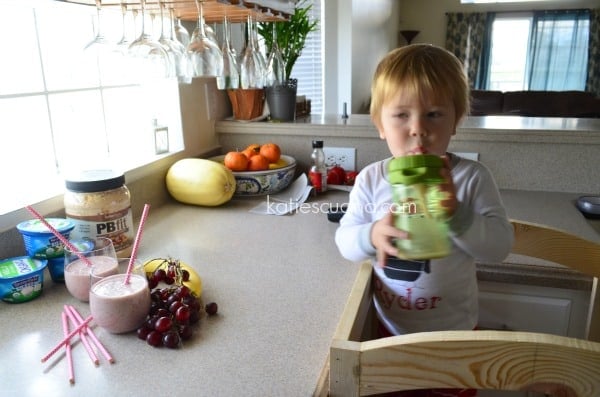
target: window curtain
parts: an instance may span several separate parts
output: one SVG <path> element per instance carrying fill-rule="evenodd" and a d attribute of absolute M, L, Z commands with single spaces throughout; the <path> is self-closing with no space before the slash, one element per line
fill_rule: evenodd
<path fill-rule="evenodd" d="M 588 71 L 586 87 L 586 91 L 594 93 L 596 96 L 600 97 L 600 9 L 594 9 L 590 11 L 590 30 L 589 41 L 588 64 Z"/>
<path fill-rule="evenodd" d="M 534 12 L 527 69 L 528 73 L 528 86 L 530 90 L 560 91 L 567 90 L 583 90 L 586 84 L 587 77 L 590 10 L 556 10 L 554 11 L 538 11 Z"/>
<path fill-rule="evenodd" d="M 447 13 L 447 22 L 446 49 L 455 54 L 463 63 L 469 82 L 473 86 L 478 79 L 478 74 L 479 64 L 482 57 L 486 26 L 488 18 L 488 13 Z"/>

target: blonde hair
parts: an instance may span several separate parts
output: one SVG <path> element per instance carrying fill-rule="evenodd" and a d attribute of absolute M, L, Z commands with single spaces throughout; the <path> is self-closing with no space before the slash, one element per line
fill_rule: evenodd
<path fill-rule="evenodd" d="M 442 48 L 427 44 L 414 44 L 398 48 L 390 52 L 381 60 L 376 69 L 372 83 L 370 111 L 371 118 L 375 125 L 379 128 L 382 106 L 401 90 L 408 90 L 410 94 L 420 97 L 428 95 L 435 99 L 450 100 L 454 105 L 455 110 L 456 122 L 466 115 L 470 108 L 469 91 L 468 81 L 461 62 L 450 52 Z"/>

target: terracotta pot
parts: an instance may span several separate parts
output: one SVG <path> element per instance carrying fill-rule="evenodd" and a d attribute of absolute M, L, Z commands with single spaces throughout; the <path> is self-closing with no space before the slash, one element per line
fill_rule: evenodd
<path fill-rule="evenodd" d="M 232 105 L 234 118 L 237 120 L 250 120 L 258 117 L 263 114 L 265 98 L 265 94 L 264 89 L 228 89 L 227 92 Z"/>

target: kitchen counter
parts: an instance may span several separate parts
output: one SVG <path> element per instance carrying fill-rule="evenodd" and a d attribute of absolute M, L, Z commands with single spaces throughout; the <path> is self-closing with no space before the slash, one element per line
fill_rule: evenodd
<path fill-rule="evenodd" d="M 139 253 L 141 259 L 170 256 L 183 260 L 196 268 L 204 281 L 203 300 L 219 303 L 219 314 L 214 317 L 204 318 L 196 334 L 182 349 L 152 348 L 132 334 L 112 336 L 96 326 L 96 333 L 117 360 L 112 365 L 102 360 L 99 367 L 94 367 L 80 342 L 73 349 L 76 384 L 69 386 L 65 356 L 59 352 L 44 365 L 39 361 L 62 337 L 60 313 L 64 304 L 74 304 L 85 317 L 89 314 L 89 306 L 71 297 L 62 284 L 52 284 L 47 273 L 43 295 L 34 301 L 17 305 L 0 303 L 0 321 L 3 330 L 0 345 L 3 367 L 0 373 L 0 396 L 111 396 L 164 395 L 183 396 L 189 394 L 205 396 L 311 396 L 327 354 L 330 341 L 359 267 L 340 258 L 333 239 L 337 224 L 328 222 L 323 212 L 330 203 L 344 203 L 347 197 L 345 192 L 328 192 L 317 200 L 312 198 L 296 213 L 282 217 L 255 215 L 247 211 L 267 198 L 235 199 L 222 207 L 205 208 L 172 203 L 150 210 Z M 510 217 L 550 224 L 599 242 L 600 236 L 571 204 L 577 194 L 511 191 L 502 191 Z"/>
<path fill-rule="evenodd" d="M 301 209 L 303 213 L 279 217 L 250 214 L 248 210 L 264 199 L 235 199 L 223 207 L 205 208 L 174 203 L 150 210 L 138 256 L 142 259 L 171 256 L 194 266 L 202 277 L 204 285 L 203 300 L 218 302 L 219 315 L 202 319 L 198 332 L 180 349 L 152 348 L 133 334 L 111 335 L 96 326 L 96 333 L 117 360 L 111 365 L 102 360 L 98 368 L 93 367 L 80 342 L 73 349 L 76 384 L 70 387 L 67 378 L 66 358 L 60 353 L 43 365 L 40 360 L 62 337 L 60 314 L 63 304 L 74 304 L 85 318 L 89 313 L 88 304 L 77 302 L 61 284 L 53 284 L 46 273 L 44 292 L 38 299 L 19 305 L 0 303 L 2 370 L 0 374 L 0 396 L 116 396 L 163 395 L 182 396 L 189 394 L 204 396 L 311 396 L 328 352 L 328 347 L 357 271 L 357 265 L 345 262 L 338 254 L 333 237 L 337 225 L 328 221 L 325 214 L 308 207 Z M 329 201 L 345 200 L 346 193 L 331 193 L 313 202 L 328 206 Z"/>

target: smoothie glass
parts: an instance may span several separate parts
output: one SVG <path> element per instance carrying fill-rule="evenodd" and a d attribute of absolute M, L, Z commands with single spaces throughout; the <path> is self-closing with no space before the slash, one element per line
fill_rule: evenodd
<path fill-rule="evenodd" d="M 93 266 L 96 270 L 96 274 L 109 275 L 118 273 L 118 263 L 116 253 L 111 239 L 103 237 L 98 237 L 94 239 L 88 239 L 77 241 L 71 241 L 81 254 L 83 254 L 92 265 L 90 266 L 68 247 L 65 247 L 65 268 L 64 273 L 66 286 L 71 295 L 81 301 L 85 302 L 89 302 L 90 276 L 91 269 Z"/>
<path fill-rule="evenodd" d="M 122 273 L 102 277 L 97 275 L 92 271 L 90 295 L 90 310 L 96 324 L 110 332 L 116 334 L 129 332 L 138 328 L 145 320 L 151 305 L 150 291 L 146 276 L 140 263 L 136 261 L 128 283 L 125 283 L 128 260 L 120 259 Z"/>

